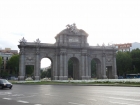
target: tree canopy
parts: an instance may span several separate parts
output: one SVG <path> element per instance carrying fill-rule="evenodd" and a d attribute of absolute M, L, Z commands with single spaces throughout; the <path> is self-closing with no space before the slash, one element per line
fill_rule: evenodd
<path fill-rule="evenodd" d="M 1 71 L 2 61 L 2 57 L 0 55 L 0 77 L 1 75 Z"/>
<path fill-rule="evenodd" d="M 134 71 L 134 73 L 140 73 L 140 49 L 137 48 L 137 49 L 132 50 L 131 52 L 132 64 Z"/>
<path fill-rule="evenodd" d="M 118 75 L 121 76 L 119 75 L 124 76 L 126 75 L 124 74 L 135 74 L 140 73 L 140 49 L 136 48 L 138 49 L 135 49 L 130 52 L 117 52 L 116 60 L 117 62 L 117 67 Z"/>
<path fill-rule="evenodd" d="M 2 61 L 2 57 L 0 55 L 0 68 L 1 70 Z"/>
<path fill-rule="evenodd" d="M 8 60 L 7 65 L 9 67 L 6 67 L 10 70 L 10 74 L 17 75 L 18 75 L 19 69 L 19 55 L 14 55 Z"/>
<path fill-rule="evenodd" d="M 125 75 L 125 74 L 130 73 L 131 73 L 132 65 L 132 59 L 130 53 L 131 52 L 118 52 L 117 55 L 116 59 L 117 65 L 118 75 L 126 76 Z"/>

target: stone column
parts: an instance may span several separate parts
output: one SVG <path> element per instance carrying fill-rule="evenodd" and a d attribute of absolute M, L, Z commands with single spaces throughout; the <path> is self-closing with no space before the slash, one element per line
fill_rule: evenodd
<path fill-rule="evenodd" d="M 54 78 L 54 80 L 58 80 L 58 71 L 57 60 L 58 56 L 59 55 L 55 54 L 55 59 L 54 63 L 55 67 Z"/>
<path fill-rule="evenodd" d="M 61 51 L 60 56 L 60 71 L 59 76 L 59 80 L 63 80 L 63 53 Z"/>
<path fill-rule="evenodd" d="M 40 64 L 39 57 L 39 48 L 37 48 L 36 51 L 36 60 L 35 64 L 36 62 L 35 69 L 35 80 L 39 80 L 40 78 L 39 74 L 40 70 L 40 67 L 39 62 Z"/>
<path fill-rule="evenodd" d="M 81 75 L 82 73 L 81 78 L 83 81 L 85 78 L 85 54 L 83 53 L 81 58 L 82 58 L 81 68 L 82 72 Z"/>
<path fill-rule="evenodd" d="M 68 78 L 68 66 L 67 57 L 67 53 L 65 51 L 64 56 L 64 80 L 67 80 Z"/>
<path fill-rule="evenodd" d="M 89 75 L 88 66 L 88 58 L 86 53 L 85 58 L 85 67 L 86 75 L 86 79 L 89 79 Z"/>
<path fill-rule="evenodd" d="M 106 74 L 106 70 L 105 59 L 105 53 L 103 53 L 102 58 L 103 59 L 102 64 L 102 78 L 105 79 L 107 78 Z"/>
<path fill-rule="evenodd" d="M 20 51 L 20 59 L 19 70 L 19 74 L 18 79 L 20 80 L 24 80 L 25 76 L 25 61 L 24 48 L 22 47 Z"/>
<path fill-rule="evenodd" d="M 89 55 L 88 60 L 88 69 L 89 75 L 89 79 L 91 79 L 91 60 Z"/>
<path fill-rule="evenodd" d="M 112 74 L 114 79 L 118 79 L 116 67 L 116 53 L 114 53 L 113 56 L 113 68 L 112 73 L 114 74 Z"/>

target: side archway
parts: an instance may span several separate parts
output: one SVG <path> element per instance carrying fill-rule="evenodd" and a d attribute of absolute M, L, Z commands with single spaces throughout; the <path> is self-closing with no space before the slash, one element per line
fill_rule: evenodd
<path fill-rule="evenodd" d="M 93 58 L 91 61 L 91 78 L 97 78 L 97 79 L 101 78 L 101 61 L 97 58 Z"/>

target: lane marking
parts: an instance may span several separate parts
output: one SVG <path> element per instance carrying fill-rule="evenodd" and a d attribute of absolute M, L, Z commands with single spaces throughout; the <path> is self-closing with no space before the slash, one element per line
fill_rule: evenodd
<path fill-rule="evenodd" d="M 98 101 L 95 99 L 89 99 L 87 100 Z"/>
<path fill-rule="evenodd" d="M 36 105 L 43 105 L 41 104 L 33 104 Z"/>
<path fill-rule="evenodd" d="M 55 96 L 57 95 L 46 94 L 45 95 L 51 96 Z"/>
<path fill-rule="evenodd" d="M 133 101 L 140 101 L 140 100 L 132 99 L 120 98 L 113 97 L 109 97 L 109 98 L 114 99 L 126 100 Z"/>
<path fill-rule="evenodd" d="M 13 94 L 15 95 L 10 95 L 13 96 L 23 96 L 23 94 Z"/>
<path fill-rule="evenodd" d="M 3 92 L 1 93 L 0 94 L 1 95 L 8 95 L 13 93 L 7 92 Z"/>
<path fill-rule="evenodd" d="M 19 100 L 17 102 L 24 103 L 28 103 L 30 102 Z"/>
<path fill-rule="evenodd" d="M 86 105 L 84 104 L 74 103 L 72 102 L 67 102 L 70 104 L 81 105 Z"/>
<path fill-rule="evenodd" d="M 135 104 L 123 103 L 117 102 L 113 102 L 109 101 L 110 103 L 117 104 L 122 104 L 131 105 L 135 105 Z"/>
<path fill-rule="evenodd" d="M 33 95 L 29 96 L 19 97 L 16 98 L 25 98 L 37 96 L 38 95 Z"/>
<path fill-rule="evenodd" d="M 9 100 L 13 100 L 10 98 L 4 98 L 2 99 Z"/>

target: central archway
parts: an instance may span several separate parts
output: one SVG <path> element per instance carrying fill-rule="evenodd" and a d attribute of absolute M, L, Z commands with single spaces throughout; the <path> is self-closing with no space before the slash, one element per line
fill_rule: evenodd
<path fill-rule="evenodd" d="M 79 60 L 75 57 L 73 57 L 69 59 L 68 64 L 68 76 L 69 78 L 73 78 L 75 80 L 79 80 L 80 79 L 79 70 Z"/>

